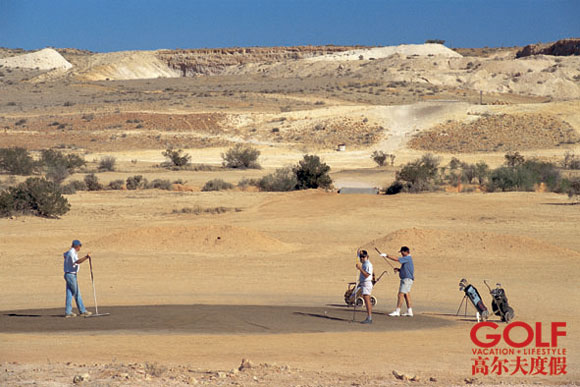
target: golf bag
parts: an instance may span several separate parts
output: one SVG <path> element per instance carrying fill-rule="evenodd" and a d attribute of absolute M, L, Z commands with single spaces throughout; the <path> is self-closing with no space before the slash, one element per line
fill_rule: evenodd
<path fill-rule="evenodd" d="M 485 280 L 484 282 L 489 290 L 492 297 L 492 310 L 495 315 L 500 316 L 502 322 L 508 323 L 514 318 L 515 314 L 514 310 L 509 306 L 507 297 L 503 288 L 501 288 L 501 284 L 497 283 L 495 289 L 491 289 Z"/>
<path fill-rule="evenodd" d="M 357 306 L 361 306 L 365 303 L 361 295 L 361 290 L 356 282 L 350 282 L 347 289 L 344 294 L 344 300 L 346 304 L 350 306 L 355 304 L 355 302 Z M 371 295 L 370 299 L 373 306 L 377 304 L 377 299 Z M 375 275 L 373 272 L 372 282 L 373 286 L 377 282 L 379 281 L 375 279 Z"/>
<path fill-rule="evenodd" d="M 484 304 L 482 299 L 477 289 L 472 285 L 465 279 L 462 279 L 459 284 L 459 290 L 464 292 L 466 297 L 469 299 L 483 320 L 487 320 L 489 314 L 488 310 Z"/>

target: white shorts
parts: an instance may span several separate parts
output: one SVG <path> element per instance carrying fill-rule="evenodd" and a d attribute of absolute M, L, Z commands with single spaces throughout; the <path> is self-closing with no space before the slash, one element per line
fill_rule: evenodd
<path fill-rule="evenodd" d="M 371 295 L 371 294 L 373 287 L 372 282 L 368 281 L 366 281 L 359 284 L 359 287 L 361 291 L 361 295 Z"/>
<path fill-rule="evenodd" d="M 410 292 L 413 282 L 413 280 L 409 278 L 405 278 L 400 280 L 400 285 L 399 292 L 402 293 L 406 294 Z"/>

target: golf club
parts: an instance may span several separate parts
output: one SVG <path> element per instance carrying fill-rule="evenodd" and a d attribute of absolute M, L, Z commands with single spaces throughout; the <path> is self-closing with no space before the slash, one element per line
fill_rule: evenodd
<path fill-rule="evenodd" d="M 88 255 L 89 259 L 90 275 L 92 284 L 94 298 L 95 306 L 95 314 L 89 315 L 91 316 L 87 316 L 84 318 L 92 317 L 96 317 L 107 316 L 111 314 L 109 313 L 103 313 L 99 314 L 98 310 L 96 294 L 92 265 L 92 261 L 90 255 L 89 256 Z"/>
<path fill-rule="evenodd" d="M 355 276 L 355 290 L 354 288 L 355 295 L 354 299 L 355 301 L 353 305 L 353 314 L 352 321 L 350 322 L 355 322 L 356 304 L 357 294 L 357 283 L 359 275 L 358 270 Z M 360 258 L 360 249 L 361 248 L 357 249 L 357 255 L 355 259 L 355 267 L 358 262 Z"/>
<path fill-rule="evenodd" d="M 391 264 L 387 258 L 382 256 L 381 254 L 382 254 L 379 249 L 375 247 L 375 249 L 382 258 L 394 269 L 396 268 Z"/>

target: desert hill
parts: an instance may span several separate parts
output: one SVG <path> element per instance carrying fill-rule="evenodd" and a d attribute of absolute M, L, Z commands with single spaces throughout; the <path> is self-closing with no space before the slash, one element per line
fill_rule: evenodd
<path fill-rule="evenodd" d="M 384 47 L 335 46 L 263 47 L 141 51 L 97 53 L 76 49 L 47 49 L 36 52 L 1 49 L 0 86 L 8 92 L 0 94 L 0 127 L 4 128 L 3 144 L 34 149 L 45 146 L 118 152 L 140 149 L 161 149 L 171 146 L 187 149 L 225 147 L 238 142 L 249 142 L 262 147 L 276 147 L 332 151 L 339 143 L 347 144 L 349 150 L 382 149 L 389 152 L 406 149 L 409 140 L 414 152 L 471 153 L 499 152 L 511 150 L 552 152 L 558 154 L 575 149 L 579 137 L 580 57 L 560 47 L 574 47 L 575 40 L 566 40 L 538 50 L 511 48 L 452 50 L 440 44 L 421 44 Z"/>

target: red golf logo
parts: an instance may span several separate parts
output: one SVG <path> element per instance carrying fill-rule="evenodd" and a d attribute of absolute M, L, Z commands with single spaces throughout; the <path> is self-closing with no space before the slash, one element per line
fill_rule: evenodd
<path fill-rule="evenodd" d="M 472 375 L 480 374 L 509 375 L 520 373 L 524 375 L 566 375 L 566 349 L 559 346 L 559 338 L 566 336 L 566 322 L 552 322 L 546 331 L 541 322 L 536 322 L 533 326 L 524 322 L 513 322 L 504 327 L 502 331 L 498 329 L 499 325 L 493 322 L 482 322 L 473 326 L 470 333 L 471 340 L 476 347 L 472 349 L 472 354 L 478 357 L 472 358 Z"/>

